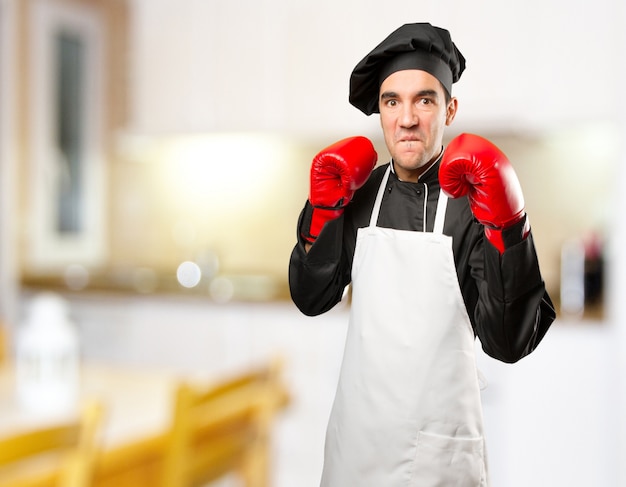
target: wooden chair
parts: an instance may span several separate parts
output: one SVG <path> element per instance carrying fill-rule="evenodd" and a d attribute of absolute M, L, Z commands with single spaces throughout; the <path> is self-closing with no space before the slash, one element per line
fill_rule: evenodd
<path fill-rule="evenodd" d="M 172 421 L 163 464 L 162 487 L 187 487 L 201 485 L 217 479 L 230 472 L 235 472 L 241 477 L 247 487 L 268 487 L 270 470 L 270 437 L 272 420 L 278 409 L 287 405 L 288 396 L 281 382 L 282 362 L 278 358 L 268 365 L 222 381 L 212 386 L 201 387 L 182 382 L 177 389 Z"/>
<path fill-rule="evenodd" d="M 97 451 L 97 435 L 100 428 L 102 412 L 100 404 L 90 403 L 84 407 L 80 417 L 75 420 L 45 426 L 8 437 L 0 438 L 0 487 L 52 486 L 57 487 L 90 487 Z"/>

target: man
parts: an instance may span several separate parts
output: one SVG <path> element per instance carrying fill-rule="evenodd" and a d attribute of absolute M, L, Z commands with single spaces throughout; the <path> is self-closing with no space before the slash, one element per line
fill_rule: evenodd
<path fill-rule="evenodd" d="M 310 196 L 298 222 L 298 240 L 290 260 L 289 276 L 292 301 L 307 315 L 323 314 L 341 300 L 346 285 L 352 284 L 351 314 L 339 383 L 327 431 L 322 487 L 436 486 L 488 486 L 488 480 L 480 398 L 473 344 L 477 335 L 486 353 L 503 362 L 515 362 L 534 350 L 556 316 L 542 278 L 519 183 L 505 155 L 489 141 L 469 133 L 456 137 L 443 152 L 444 128 L 453 122 L 459 102 L 452 95 L 452 84 L 460 79 L 466 61 L 451 39 L 449 31 L 424 23 L 401 26 L 357 64 L 350 78 L 350 102 L 367 115 L 378 112 L 391 161 L 373 170 L 377 156 L 370 142 L 362 137 L 347 138 L 323 150 L 312 160 Z"/>

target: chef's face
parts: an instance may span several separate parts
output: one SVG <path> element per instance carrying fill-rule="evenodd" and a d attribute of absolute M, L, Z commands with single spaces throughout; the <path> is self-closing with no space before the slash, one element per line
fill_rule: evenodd
<path fill-rule="evenodd" d="M 394 167 L 399 178 L 406 181 L 417 181 L 418 178 L 441 153 L 444 127 L 453 121 L 457 107 L 457 101 L 455 97 L 447 101 L 445 90 L 439 81 L 429 73 L 419 70 L 403 70 L 392 73 L 381 84 L 379 95 L 379 107 L 381 123 L 386 144 L 394 162 Z"/>

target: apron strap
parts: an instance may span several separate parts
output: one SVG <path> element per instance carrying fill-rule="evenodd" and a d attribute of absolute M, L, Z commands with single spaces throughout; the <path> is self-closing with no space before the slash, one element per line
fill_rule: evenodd
<path fill-rule="evenodd" d="M 377 222 L 382 200 L 390 172 L 391 165 L 390 163 L 382 179 L 375 201 L 370 220 L 370 227 L 375 227 Z"/>
<path fill-rule="evenodd" d="M 439 194 L 434 225 L 433 233 L 438 234 L 443 234 L 443 229 L 448 198 L 444 191 L 440 188 Z"/>
<path fill-rule="evenodd" d="M 370 227 L 375 227 L 377 223 L 379 213 L 390 172 L 391 163 L 387 168 L 381 182 L 374 204 L 370 220 Z M 440 189 L 437 206 L 434 226 L 433 233 L 442 234 L 448 199 L 447 195 Z"/>

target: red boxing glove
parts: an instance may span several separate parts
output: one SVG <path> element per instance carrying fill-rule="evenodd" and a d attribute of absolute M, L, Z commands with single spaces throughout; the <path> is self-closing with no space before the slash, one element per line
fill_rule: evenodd
<path fill-rule="evenodd" d="M 303 235 L 308 242 L 314 242 L 326 222 L 339 217 L 343 212 L 346 205 L 350 202 L 355 191 L 363 185 L 367 180 L 377 162 L 377 154 L 370 140 L 361 136 L 343 139 L 324 149 L 314 157 L 311 167 L 309 200 L 313 208 L 308 234 Z"/>
<path fill-rule="evenodd" d="M 454 198 L 467 195 L 472 212 L 478 221 L 485 226 L 485 234 L 489 241 L 503 254 L 505 248 L 502 231 L 516 224 L 525 217 L 524 202 L 521 186 L 514 170 L 507 157 L 490 141 L 473 134 L 461 134 L 453 139 L 446 148 L 440 166 L 439 177 L 442 190 Z M 527 219 L 520 238 L 524 238 L 530 233 Z"/>

